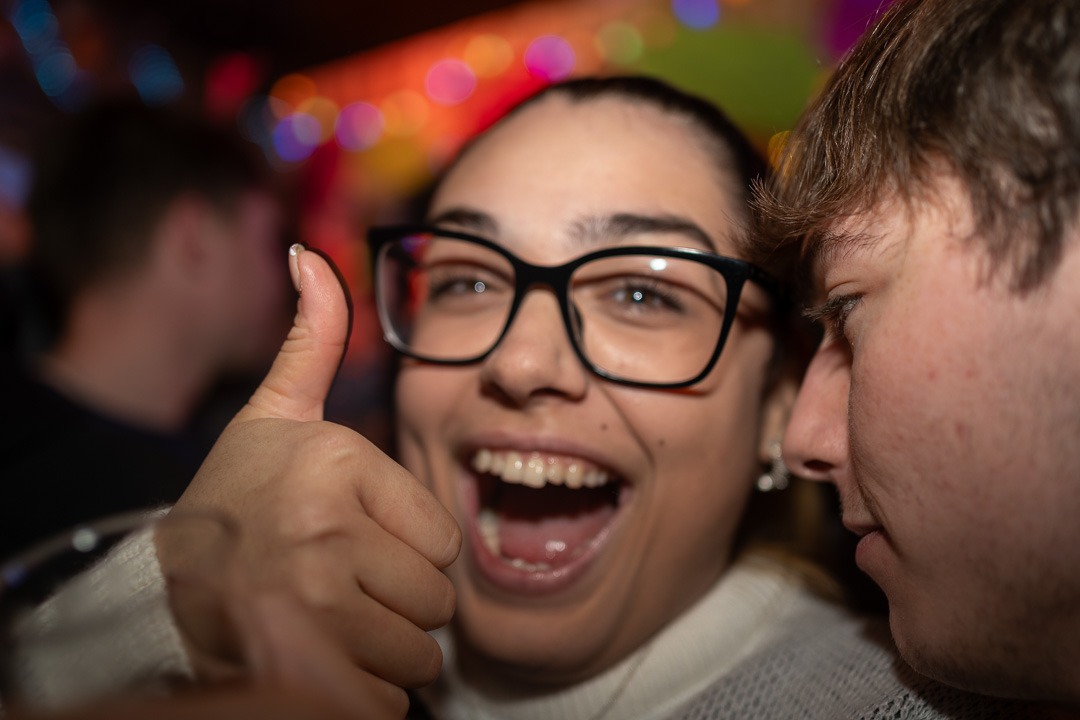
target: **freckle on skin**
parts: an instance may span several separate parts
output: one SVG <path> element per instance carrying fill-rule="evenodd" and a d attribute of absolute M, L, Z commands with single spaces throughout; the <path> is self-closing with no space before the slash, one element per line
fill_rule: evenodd
<path fill-rule="evenodd" d="M 966 439 L 970 434 L 970 428 L 968 424 L 961 421 L 955 422 L 955 432 L 957 437 L 961 439 Z"/>
<path fill-rule="evenodd" d="M 606 423 L 602 423 L 600 427 L 600 430 L 603 431 L 607 431 L 608 427 L 608 424 Z"/>
<path fill-rule="evenodd" d="M 659 448 L 660 447 L 665 447 L 666 445 L 666 439 L 661 437 L 658 441 Z"/>

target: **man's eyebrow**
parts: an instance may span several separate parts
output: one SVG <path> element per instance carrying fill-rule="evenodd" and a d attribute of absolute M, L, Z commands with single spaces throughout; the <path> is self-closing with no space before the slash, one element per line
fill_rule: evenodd
<path fill-rule="evenodd" d="M 609 244 L 613 241 L 640 234 L 673 233 L 684 236 L 691 244 L 712 252 L 718 251 L 714 242 L 702 228 L 688 219 L 672 215 L 661 215 L 657 216 L 628 213 L 618 213 L 604 216 L 591 216 L 575 222 L 570 235 L 580 246 L 587 247 Z"/>
<path fill-rule="evenodd" d="M 865 232 L 855 233 L 845 232 L 835 229 L 818 232 L 810 239 L 802 250 L 800 264 L 803 276 L 813 284 L 821 278 L 824 268 L 836 263 L 850 253 L 879 239 L 877 236 Z"/>
<path fill-rule="evenodd" d="M 492 239 L 498 236 L 498 223 L 491 215 L 475 209 L 462 206 L 447 209 L 428 219 L 429 223 L 435 225 L 453 225 Z"/>

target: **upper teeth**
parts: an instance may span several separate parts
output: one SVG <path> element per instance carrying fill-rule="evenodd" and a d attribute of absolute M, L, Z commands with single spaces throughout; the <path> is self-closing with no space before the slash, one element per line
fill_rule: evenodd
<path fill-rule="evenodd" d="M 472 466 L 477 472 L 494 474 L 506 482 L 540 488 L 546 484 L 561 485 L 574 489 L 598 487 L 608 482 L 608 472 L 579 459 L 549 455 L 534 452 L 526 456 L 518 452 L 481 449 L 473 455 Z"/>

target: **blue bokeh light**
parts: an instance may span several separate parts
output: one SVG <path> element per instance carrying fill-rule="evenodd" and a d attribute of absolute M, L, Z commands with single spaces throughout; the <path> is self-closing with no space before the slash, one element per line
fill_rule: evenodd
<path fill-rule="evenodd" d="M 143 101 L 151 105 L 164 104 L 180 96 L 184 89 L 184 83 L 179 71 L 171 55 L 163 47 L 150 43 L 135 52 L 129 64 L 129 75 L 132 83 L 136 88 Z"/>
<path fill-rule="evenodd" d="M 313 116 L 303 113 L 293 113 L 282 119 L 274 129 L 272 139 L 274 151 L 280 159 L 289 162 L 299 162 L 310 156 L 319 142 L 321 130 L 318 120 Z"/>
<path fill-rule="evenodd" d="M 720 9 L 717 0 L 671 0 L 672 11 L 681 24 L 694 29 L 706 29 L 712 27 L 718 23 L 720 16 Z"/>
<path fill-rule="evenodd" d="M 18 0 L 11 8 L 9 18 L 11 23 L 28 53 L 35 54 L 47 51 L 58 38 L 59 23 L 46 0 Z"/>
<path fill-rule="evenodd" d="M 51 98 L 58 97 L 70 88 L 75 79 L 78 69 L 72 54 L 65 48 L 57 48 L 42 56 L 34 64 L 35 76 L 44 93 Z"/>

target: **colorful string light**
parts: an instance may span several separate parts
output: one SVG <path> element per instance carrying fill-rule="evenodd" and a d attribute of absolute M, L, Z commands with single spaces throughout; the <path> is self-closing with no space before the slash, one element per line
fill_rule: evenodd
<path fill-rule="evenodd" d="M 425 81 L 425 87 L 428 97 L 435 103 L 446 106 L 458 105 L 468 99 L 473 93 L 477 84 L 477 78 L 472 69 L 464 61 L 453 59 L 444 59 L 435 63 L 428 72 Z"/>
<path fill-rule="evenodd" d="M 356 102 L 348 105 L 343 108 L 338 116 L 335 129 L 336 138 L 341 147 L 350 151 L 361 151 L 371 147 L 379 140 L 383 132 L 384 122 L 382 113 L 377 107 L 366 102 Z"/>
<path fill-rule="evenodd" d="M 576 57 L 574 50 L 566 39 L 557 35 L 542 35 L 531 42 L 525 52 L 524 59 L 525 66 L 530 74 L 546 82 L 557 82 L 570 76 L 574 69 Z"/>

